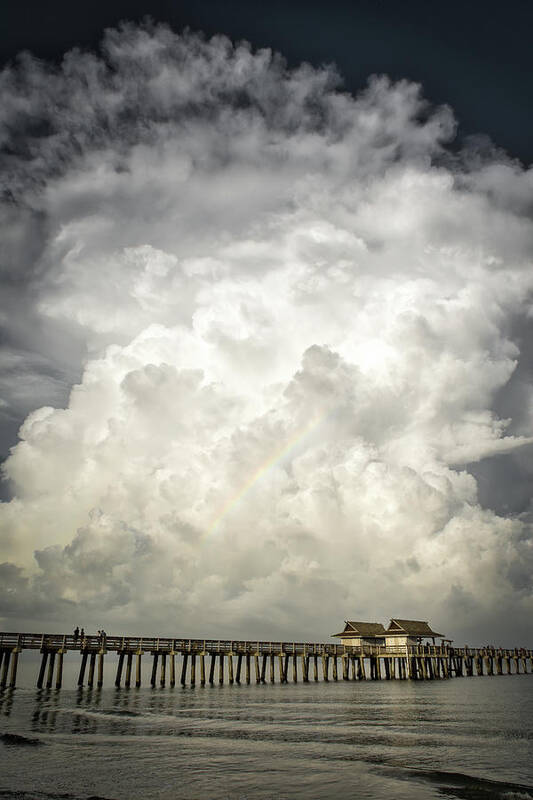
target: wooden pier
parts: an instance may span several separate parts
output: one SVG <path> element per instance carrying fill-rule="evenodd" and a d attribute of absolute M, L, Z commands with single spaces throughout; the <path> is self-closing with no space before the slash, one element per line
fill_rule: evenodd
<path fill-rule="evenodd" d="M 19 657 L 23 650 L 37 650 L 42 653 L 37 678 L 37 688 L 61 688 L 63 680 L 63 662 L 66 654 L 75 653 L 81 657 L 77 686 L 103 687 L 105 657 L 109 652 L 118 654 L 115 679 L 115 687 L 141 687 L 143 677 L 143 656 L 151 657 L 149 680 L 152 687 L 168 685 L 174 687 L 177 681 L 183 686 L 230 683 L 255 683 L 299 681 L 378 680 L 430 680 L 469 676 L 533 673 L 533 649 L 476 648 L 429 645 L 410 645 L 395 647 L 368 644 L 361 647 L 340 644 L 262 641 L 251 641 L 118 636 L 87 636 L 82 639 L 60 634 L 0 633 L 0 689 L 16 686 Z"/>

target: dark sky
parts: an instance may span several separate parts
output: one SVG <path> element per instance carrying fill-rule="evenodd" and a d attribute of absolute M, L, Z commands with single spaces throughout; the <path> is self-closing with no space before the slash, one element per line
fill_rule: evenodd
<path fill-rule="evenodd" d="M 13 58 L 20 49 L 29 49 L 40 57 L 57 59 L 71 46 L 96 47 L 104 27 L 115 25 L 123 19 L 139 20 L 148 14 L 157 21 L 165 21 L 178 31 L 187 26 L 211 34 L 222 32 L 234 39 L 246 38 L 256 47 L 269 46 L 284 53 L 291 65 L 305 59 L 315 64 L 336 61 L 349 90 L 357 90 L 371 73 L 387 73 L 395 78 L 406 77 L 423 83 L 426 96 L 435 102 L 447 102 L 456 110 L 462 134 L 485 133 L 511 154 L 528 164 L 533 161 L 533 106 L 530 95 L 533 55 L 530 39 L 533 22 L 533 5 L 525 0 L 512 0 L 504 3 L 466 2 L 433 3 L 426 0 L 321 0 L 271 0 L 267 3 L 238 0 L 99 0 L 89 3 L 74 3 L 70 0 L 22 0 L 2 4 L 0 11 L 0 57 L 3 61 Z"/>

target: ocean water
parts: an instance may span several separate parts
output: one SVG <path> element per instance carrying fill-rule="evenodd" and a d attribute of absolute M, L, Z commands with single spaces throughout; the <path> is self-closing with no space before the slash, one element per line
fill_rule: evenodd
<path fill-rule="evenodd" d="M 431 682 L 384 681 L 312 683 L 128 689 L 114 689 L 111 663 L 107 667 L 104 689 L 74 689 L 75 664 L 66 669 L 64 689 L 35 690 L 36 661 L 25 664 L 18 689 L 0 691 L 0 798 L 38 799 L 51 798 L 178 799 L 313 798 L 443 798 L 533 800 L 533 675 L 456 678 Z"/>

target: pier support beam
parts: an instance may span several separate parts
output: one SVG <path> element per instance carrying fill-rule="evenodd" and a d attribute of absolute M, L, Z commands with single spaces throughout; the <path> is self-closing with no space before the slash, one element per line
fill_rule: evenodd
<path fill-rule="evenodd" d="M 58 660 L 56 670 L 56 683 L 55 685 L 56 689 L 60 689 L 62 685 L 63 669 L 63 662 L 65 650 L 62 649 L 58 651 Z"/>
<path fill-rule="evenodd" d="M 201 686 L 205 686 L 206 681 L 205 662 L 205 654 L 203 651 L 200 655 L 200 684 Z"/>
<path fill-rule="evenodd" d="M 215 665 L 216 661 L 216 655 L 213 653 L 211 653 L 210 669 L 209 674 L 209 682 L 212 686 L 214 682 Z"/>
<path fill-rule="evenodd" d="M 182 665 L 180 682 L 182 686 L 186 686 L 186 678 L 188 658 L 188 653 L 184 652 L 186 653 L 182 653 Z"/>
<path fill-rule="evenodd" d="M 8 674 L 9 665 L 11 656 L 11 651 L 5 649 L 3 658 L 1 675 L 0 680 L 0 687 L 5 688 L 7 684 Z"/>
<path fill-rule="evenodd" d="M 14 648 L 12 652 L 12 657 L 10 678 L 9 685 L 10 688 L 15 688 L 16 684 L 17 671 L 18 663 L 18 659 L 20 651 L 18 648 Z"/>
<path fill-rule="evenodd" d="M 195 686 L 196 682 L 196 655 L 193 653 L 191 656 L 190 683 L 191 686 Z"/>
<path fill-rule="evenodd" d="M 115 687 L 120 688 L 121 684 L 122 675 L 124 659 L 125 654 L 122 650 L 119 655 L 115 680 Z"/>
<path fill-rule="evenodd" d="M 52 687 L 53 677 L 53 673 L 54 669 L 56 652 L 51 650 L 49 657 L 48 671 L 47 675 L 46 688 L 49 689 Z"/>
<path fill-rule="evenodd" d="M 165 688 L 166 678 L 166 661 L 167 655 L 164 651 L 161 655 L 160 679 L 160 686 Z"/>
<path fill-rule="evenodd" d="M 349 679 L 349 663 L 347 655 L 343 655 L 342 658 L 342 672 L 343 680 L 345 681 Z"/>
<path fill-rule="evenodd" d="M 133 659 L 133 654 L 128 652 L 126 666 L 125 685 L 126 688 L 130 688 L 131 684 L 132 663 Z"/>
<path fill-rule="evenodd" d="M 173 649 L 170 653 L 170 657 L 169 661 L 170 669 L 169 684 L 171 688 L 175 688 L 175 653 Z"/>
<path fill-rule="evenodd" d="M 142 672 L 142 651 L 138 650 L 136 654 L 136 688 L 139 688 L 141 686 Z"/>
<path fill-rule="evenodd" d="M 98 654 L 98 665 L 97 684 L 97 688 L 102 688 L 103 684 L 103 677 L 104 655 L 104 651 L 100 651 Z"/>
<path fill-rule="evenodd" d="M 84 684 L 84 680 L 87 662 L 88 654 L 85 650 L 82 654 L 80 668 L 78 676 L 78 680 L 77 685 L 81 688 Z M 42 684 L 42 678 L 41 681 Z"/>
<path fill-rule="evenodd" d="M 153 658 L 151 676 L 150 683 L 152 688 L 155 688 L 157 675 L 157 670 L 159 654 L 156 652 L 153 653 Z"/>
<path fill-rule="evenodd" d="M 219 657 L 219 684 L 223 684 L 224 680 L 224 654 L 221 653 Z"/>
<path fill-rule="evenodd" d="M 37 688 L 41 689 L 43 685 L 44 677 L 46 669 L 47 662 L 48 656 L 48 651 L 42 651 L 42 655 L 40 667 L 38 675 L 37 684 Z"/>
<path fill-rule="evenodd" d="M 237 657 L 236 679 L 235 677 L 235 679 L 237 684 L 240 685 L 241 681 L 242 656 L 240 652 Z"/>

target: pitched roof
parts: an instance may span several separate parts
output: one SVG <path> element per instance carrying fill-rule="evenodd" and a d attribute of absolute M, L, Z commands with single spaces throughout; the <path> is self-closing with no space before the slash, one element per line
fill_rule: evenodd
<path fill-rule="evenodd" d="M 376 636 L 383 636 L 385 633 L 385 628 L 381 623 L 371 622 L 349 621 L 345 621 L 345 628 L 343 632 L 332 635 L 335 636 L 342 636 L 345 638 L 360 636 L 365 636 L 369 637 Z"/>
<path fill-rule="evenodd" d="M 443 635 L 432 630 L 426 621 L 409 620 L 395 619 L 391 619 L 387 632 L 388 633 L 409 634 L 407 635 L 426 637 L 443 636 Z"/>

